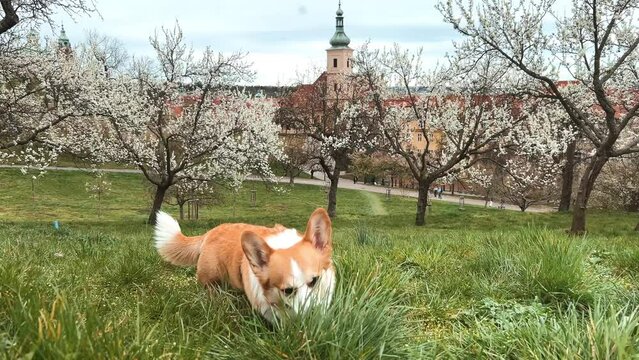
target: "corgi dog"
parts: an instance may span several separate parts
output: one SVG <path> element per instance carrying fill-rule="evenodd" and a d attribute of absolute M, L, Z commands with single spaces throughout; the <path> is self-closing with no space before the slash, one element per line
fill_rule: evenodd
<path fill-rule="evenodd" d="M 299 314 L 313 306 L 328 306 L 332 299 L 336 278 L 332 260 L 332 227 L 330 218 L 324 209 L 318 208 L 310 215 L 305 232 L 301 234 L 294 229 L 288 229 L 278 224 L 272 228 L 240 223 L 230 223 L 222 224 L 202 235 L 190 237 L 183 235 L 178 222 L 169 215 L 161 211 L 157 213 L 154 239 L 157 250 L 164 260 L 179 266 L 196 266 L 197 281 L 206 287 L 225 281 L 234 287 L 243 290 L 252 306 L 271 322 L 281 319 L 284 313 Z"/>

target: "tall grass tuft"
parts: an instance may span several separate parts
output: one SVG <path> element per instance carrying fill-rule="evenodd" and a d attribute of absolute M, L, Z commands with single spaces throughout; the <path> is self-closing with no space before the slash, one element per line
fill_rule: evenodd
<path fill-rule="evenodd" d="M 387 243 L 387 239 L 385 236 L 374 230 L 368 225 L 366 223 L 360 222 L 355 229 L 355 242 L 360 245 L 377 246 L 383 245 Z"/>
<path fill-rule="evenodd" d="M 613 259 L 618 271 L 622 273 L 627 272 L 634 275 L 639 275 L 639 249 L 635 248 L 626 248 L 618 250 L 615 254 Z"/>
<path fill-rule="evenodd" d="M 639 308 L 622 307 L 596 302 L 587 313 L 571 305 L 564 310 L 551 312 L 540 304 L 523 305 L 514 303 L 501 303 L 486 299 L 477 309 L 465 313 L 460 317 L 462 326 L 456 328 L 456 335 L 445 341 L 446 345 L 438 348 L 439 357 L 487 359 L 499 358 L 528 359 L 632 359 L 639 357 Z"/>
<path fill-rule="evenodd" d="M 589 253 L 582 240 L 558 234 L 546 230 L 530 229 L 518 234 L 516 238 L 521 250 L 516 260 L 520 268 L 521 294 L 539 298 L 543 302 L 561 302 L 569 300 L 579 302 L 588 303 L 592 301 L 591 295 L 588 290 L 586 275 L 586 263 Z"/>
<path fill-rule="evenodd" d="M 403 298 L 398 290 L 407 280 L 397 275 L 362 269 L 351 273 L 341 272 L 332 306 L 326 310 L 316 309 L 298 318 L 283 321 L 280 325 L 270 328 L 261 320 L 256 320 L 254 314 L 238 319 L 245 325 L 229 324 L 228 330 L 223 333 L 213 335 L 215 342 L 210 349 L 209 355 L 217 359 L 257 358 L 262 359 L 359 359 L 382 358 L 404 358 L 408 355 L 410 338 L 408 328 L 404 321 L 407 310 L 403 303 Z"/>

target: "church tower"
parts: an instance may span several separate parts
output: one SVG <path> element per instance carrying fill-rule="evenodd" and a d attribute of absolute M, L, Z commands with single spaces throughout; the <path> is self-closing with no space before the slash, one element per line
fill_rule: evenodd
<path fill-rule="evenodd" d="M 333 36 L 330 40 L 331 48 L 327 49 L 327 75 L 337 74 L 348 75 L 352 74 L 352 59 L 353 49 L 349 48 L 350 40 L 344 31 L 344 19 L 340 0 L 336 14 L 336 30 Z"/>
<path fill-rule="evenodd" d="M 58 42 L 58 51 L 65 56 L 70 56 L 72 55 L 72 51 L 71 44 L 69 38 L 68 38 L 64 28 L 64 25 L 62 25 L 60 35 L 59 33 Z"/>

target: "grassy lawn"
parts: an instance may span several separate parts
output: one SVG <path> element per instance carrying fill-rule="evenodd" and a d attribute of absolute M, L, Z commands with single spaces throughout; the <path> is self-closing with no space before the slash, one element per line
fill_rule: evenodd
<path fill-rule="evenodd" d="M 151 199 L 141 175 L 129 174 L 108 174 L 113 190 L 103 201 L 101 218 L 97 216 L 96 203 L 84 190 L 89 174 L 52 171 L 36 182 L 33 200 L 30 180 L 15 170 L 0 170 L 0 356 L 7 358 L 92 358 L 341 359 L 398 358 L 534 359 L 623 359 L 639 357 L 639 236 L 633 230 L 638 215 L 597 211 L 589 215 L 589 234 L 582 238 L 568 238 L 563 231 L 570 226 L 568 214 L 530 214 L 469 206 L 460 211 L 455 205 L 435 202 L 426 227 L 413 227 L 415 200 L 396 197 L 387 202 L 382 195 L 340 190 L 338 194 L 338 219 L 334 221 L 334 243 L 338 282 L 337 296 L 327 314 L 314 313 L 273 330 L 252 311 L 242 293 L 225 287 L 209 293 L 196 284 L 193 268 L 176 268 L 162 262 L 152 246 L 152 228 L 144 224 Z M 249 183 L 239 193 L 226 192 L 223 204 L 200 210 L 201 220 L 180 222 L 186 235 L 198 234 L 222 222 L 279 223 L 302 230 L 311 211 L 325 203 L 325 195 L 319 187 L 297 185 L 270 191 L 261 183 Z M 250 207 L 249 190 L 257 189 L 257 206 Z M 59 219 L 62 228 L 56 231 L 50 223 Z M 164 209 L 175 215 L 178 209 L 168 206 Z"/>

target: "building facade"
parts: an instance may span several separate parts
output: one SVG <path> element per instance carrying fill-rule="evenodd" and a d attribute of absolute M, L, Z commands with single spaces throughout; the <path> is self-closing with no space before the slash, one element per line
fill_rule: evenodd
<path fill-rule="evenodd" d="M 344 12 L 339 1 L 335 21 L 335 31 L 329 42 L 330 48 L 326 49 L 326 70 L 311 84 L 303 84 L 298 86 L 287 98 L 288 105 L 294 104 L 299 106 L 303 103 L 312 108 L 311 102 L 327 102 L 331 105 L 347 102 L 354 97 L 357 90 L 354 84 L 355 79 L 353 71 L 354 59 L 354 50 L 349 46 L 351 41 L 345 32 Z M 411 125 L 410 148 L 423 152 L 427 146 L 429 151 L 437 150 L 441 142 L 441 136 L 435 136 L 436 141 L 427 142 L 420 127 L 421 123 L 416 120 Z M 289 136 L 303 136 L 303 131 L 299 128 L 287 123 L 282 125 L 281 135 L 284 137 Z M 403 99 L 397 99 L 392 102 L 403 103 Z"/>

